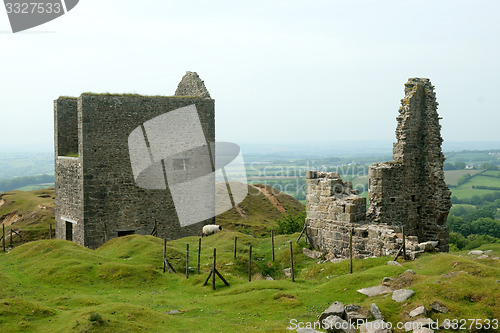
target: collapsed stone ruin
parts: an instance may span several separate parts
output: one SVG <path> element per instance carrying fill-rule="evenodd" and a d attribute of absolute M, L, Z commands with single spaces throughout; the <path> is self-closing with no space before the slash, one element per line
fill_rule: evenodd
<path fill-rule="evenodd" d="M 361 258 L 396 254 L 403 244 L 402 229 L 404 227 L 407 249 L 412 257 L 421 252 L 431 250 L 448 251 L 448 231 L 446 220 L 451 204 L 450 199 L 451 193 L 445 184 L 443 168 L 444 158 L 441 147 L 443 140 L 440 133 L 440 126 L 434 89 L 429 80 L 424 78 L 410 78 L 405 85 L 405 94 L 397 117 L 396 142 L 393 146 L 393 162 L 377 163 L 369 168 L 369 206 L 367 210 L 366 198 L 359 196 L 358 190 L 353 190 L 351 182 L 343 181 L 338 173 L 311 171 L 307 173 L 306 235 L 308 243 L 315 248 L 329 253 L 330 257 L 342 258 L 349 255 L 350 234 L 352 233 L 353 256 Z"/>

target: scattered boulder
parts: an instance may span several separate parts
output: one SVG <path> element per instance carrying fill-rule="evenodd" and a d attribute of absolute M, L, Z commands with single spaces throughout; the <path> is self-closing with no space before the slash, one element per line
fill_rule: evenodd
<path fill-rule="evenodd" d="M 306 248 L 303 248 L 303 254 L 310 258 L 315 259 L 320 259 L 323 255 L 323 253 L 315 250 L 311 250 Z"/>
<path fill-rule="evenodd" d="M 287 269 L 283 269 L 283 272 L 284 274 L 287 278 L 291 277 L 291 268 L 285 268 Z"/>
<path fill-rule="evenodd" d="M 388 264 L 387 265 L 403 266 L 401 264 L 396 261 L 390 261 L 386 263 Z"/>
<path fill-rule="evenodd" d="M 346 320 L 350 323 L 357 325 L 365 322 L 368 320 L 368 316 L 362 312 L 361 311 L 361 306 L 354 304 L 350 304 L 345 307 L 346 315 Z"/>
<path fill-rule="evenodd" d="M 393 279 L 388 277 L 384 277 L 382 280 L 382 284 L 385 286 L 387 286 L 391 284 L 389 283 L 393 281 Z"/>
<path fill-rule="evenodd" d="M 328 307 L 319 317 L 319 322 L 322 323 L 324 319 L 325 319 L 330 316 L 337 316 L 343 319 L 345 319 L 345 308 L 343 304 L 340 302 L 336 301 Z"/>
<path fill-rule="evenodd" d="M 408 252 L 407 250 L 407 255 L 409 260 L 416 260 L 419 256 L 425 252 L 426 251 L 420 250 L 418 251 L 410 251 Z"/>
<path fill-rule="evenodd" d="M 484 252 L 480 250 L 473 250 L 469 252 L 468 255 L 477 256 L 484 254 Z"/>
<path fill-rule="evenodd" d="M 271 280 L 269 281 L 275 280 L 270 276 L 269 275 L 264 278 L 266 280 Z"/>
<path fill-rule="evenodd" d="M 388 328 L 387 322 L 386 324 L 383 320 L 374 320 L 376 321 L 368 322 L 364 323 L 364 324 L 359 326 L 359 329 L 360 333 L 389 333 L 393 332 Z"/>
<path fill-rule="evenodd" d="M 361 306 L 354 304 L 349 304 L 345 306 L 345 311 L 348 312 L 355 312 L 360 310 L 361 308 Z"/>
<path fill-rule="evenodd" d="M 485 259 L 489 258 L 489 256 L 485 254 L 484 255 L 478 256 L 477 259 Z"/>
<path fill-rule="evenodd" d="M 370 287 L 357 290 L 360 293 L 370 297 L 378 296 L 378 295 L 390 293 L 392 290 L 388 287 L 383 285 L 379 285 L 381 286 Z"/>
<path fill-rule="evenodd" d="M 409 269 L 407 270 L 400 275 L 406 274 L 416 275 L 414 274 L 416 274 L 413 270 Z"/>
<path fill-rule="evenodd" d="M 438 246 L 439 242 L 437 241 L 428 241 L 426 242 L 425 242 L 418 244 L 418 246 L 420 250 L 428 252 L 428 251 L 432 251 Z"/>
<path fill-rule="evenodd" d="M 445 306 L 437 302 L 433 302 L 431 305 L 431 307 L 432 311 L 445 314 L 448 313 L 448 308 Z"/>
<path fill-rule="evenodd" d="M 372 303 L 370 309 L 370 311 L 375 319 L 378 320 L 384 320 L 384 317 L 381 311 L 375 303 Z"/>
<path fill-rule="evenodd" d="M 400 290 L 395 290 L 392 295 L 392 299 L 397 302 L 402 302 L 406 300 L 415 294 L 415 293 L 413 290 L 409 289 L 398 289 Z"/>
<path fill-rule="evenodd" d="M 426 316 L 427 312 L 424 306 L 420 306 L 414 309 L 415 310 L 410 311 L 409 315 L 411 318 L 416 317 L 422 315 Z"/>
<path fill-rule="evenodd" d="M 355 333 L 355 330 L 354 330 L 349 327 L 349 323 L 338 316 L 332 315 L 326 318 L 321 322 L 321 326 L 325 329 L 330 333 Z"/>

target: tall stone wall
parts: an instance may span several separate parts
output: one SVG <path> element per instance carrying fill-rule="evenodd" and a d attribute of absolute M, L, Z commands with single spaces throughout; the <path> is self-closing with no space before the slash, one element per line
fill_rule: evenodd
<path fill-rule="evenodd" d="M 195 105 L 204 135 L 208 144 L 215 141 L 215 113 L 214 100 L 189 89 L 194 86 L 201 90 L 200 85 L 183 79 L 180 85 L 185 96 L 180 93 L 174 97 L 86 93 L 75 99 L 61 98 L 55 101 L 55 112 L 56 126 L 55 147 L 65 147 L 70 140 L 74 146 L 73 131 L 75 123 L 77 129 L 78 157 L 66 157 L 59 153 L 73 150 L 64 148 L 56 149 L 56 233 L 58 238 L 66 238 L 66 223 L 69 219 L 73 225 L 73 241 L 90 248 L 96 248 L 108 240 L 122 234 L 131 233 L 149 235 L 155 230 L 156 235 L 170 240 L 192 235 L 200 235 L 203 224 L 214 223 L 214 217 L 185 227 L 180 225 L 168 184 L 164 184 L 164 189 L 147 189 L 136 186 L 129 153 L 128 139 L 131 132 L 146 121 L 180 108 Z M 174 160 L 165 158 L 164 162 L 165 168 L 173 168 Z M 72 123 L 72 132 L 64 132 L 63 123 Z M 192 165 L 195 174 L 187 177 L 196 177 L 196 172 L 207 172 Z M 189 137 L 189 126 L 186 126 L 184 134 Z M 189 156 L 196 163 L 196 156 Z"/>
<path fill-rule="evenodd" d="M 405 226 L 408 233 L 417 236 L 421 241 L 440 240 L 439 248 L 444 251 L 448 251 L 448 230 L 445 223 L 451 205 L 450 200 L 451 193 L 445 184 L 443 168 L 444 156 L 441 149 L 442 140 L 434 88 L 428 79 L 412 78 L 405 85 L 405 93 L 397 118 L 398 123 L 396 131 L 397 142 L 393 144 L 393 162 L 375 164 L 370 168 L 369 193 L 370 206 L 368 210 L 368 218 L 374 222 L 398 226 Z"/>
<path fill-rule="evenodd" d="M 78 151 L 78 128 L 77 105 L 77 99 L 70 97 L 62 97 L 54 101 L 54 124 L 55 146 L 55 156 L 65 156 L 71 154 L 76 154 Z"/>
<path fill-rule="evenodd" d="M 210 99 L 170 97 L 144 97 L 112 95 L 96 95 L 84 94 L 79 99 L 79 109 L 82 115 L 82 139 L 84 143 L 82 155 L 83 161 L 85 214 L 86 246 L 95 247 L 112 238 L 117 237 L 119 231 L 133 230 L 137 234 L 151 234 L 156 221 L 159 237 L 174 239 L 190 235 L 200 235 L 201 227 L 208 222 L 203 221 L 184 228 L 180 226 L 169 188 L 154 190 L 143 189 L 135 185 L 128 149 L 128 135 L 139 125 L 148 120 L 172 110 L 194 104 L 198 111 L 204 130 L 206 139 L 214 141 L 215 137 L 212 123 L 214 112 L 214 101 Z"/>
<path fill-rule="evenodd" d="M 56 195 L 55 202 L 56 238 L 62 239 L 66 239 L 66 231 L 67 223 L 71 223 L 72 227 L 72 240 L 81 245 L 85 245 L 84 221 L 83 217 L 84 213 L 83 196 L 83 177 L 81 159 L 74 157 L 62 157 L 56 157 L 55 176 L 56 181 L 55 186 Z"/>

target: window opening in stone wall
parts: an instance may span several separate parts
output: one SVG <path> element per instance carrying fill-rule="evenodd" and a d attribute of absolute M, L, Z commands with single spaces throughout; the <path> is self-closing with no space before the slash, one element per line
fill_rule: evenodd
<path fill-rule="evenodd" d="M 395 202 L 396 200 L 396 198 L 395 197 L 391 197 L 391 202 Z"/>
<path fill-rule="evenodd" d="M 65 222 L 66 228 L 66 240 L 71 241 L 73 241 L 73 223 L 67 221 Z"/>
<path fill-rule="evenodd" d="M 416 201 L 416 197 L 417 196 L 413 195 L 411 197 L 412 202 L 415 202 Z"/>
<path fill-rule="evenodd" d="M 417 207 L 417 214 L 420 215 L 421 213 L 421 207 L 419 207 L 421 206 Z"/>
<path fill-rule="evenodd" d="M 121 230 L 123 231 L 118 231 L 118 237 L 121 237 L 129 235 L 135 234 L 135 230 Z"/>
<path fill-rule="evenodd" d="M 190 158 L 180 158 L 176 159 L 173 159 L 173 169 L 179 171 L 185 171 L 189 168 L 190 162 Z"/>

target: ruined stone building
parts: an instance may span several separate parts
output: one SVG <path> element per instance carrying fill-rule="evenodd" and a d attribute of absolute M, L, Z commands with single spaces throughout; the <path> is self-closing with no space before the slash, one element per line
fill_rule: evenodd
<path fill-rule="evenodd" d="M 56 199 L 55 203 L 56 237 L 70 240 L 90 248 L 96 248 L 111 238 L 130 234 L 153 235 L 169 239 L 174 239 L 191 235 L 199 235 L 204 224 L 213 223 L 213 217 L 185 226 L 179 221 L 167 179 L 171 180 L 165 170 L 172 170 L 188 178 L 195 178 L 192 173 L 206 174 L 212 170 L 199 170 L 195 158 L 188 153 L 169 159 L 157 159 L 151 152 L 155 138 L 147 135 L 147 121 L 183 108 L 197 111 L 205 147 L 215 140 L 215 119 L 214 102 L 197 73 L 187 72 L 180 83 L 174 96 L 145 96 L 125 94 L 103 94 L 83 93 L 78 98 L 61 97 L 54 101 L 55 131 L 55 181 Z M 142 178 L 135 176 L 132 154 L 140 157 L 142 153 L 147 163 L 151 156 L 150 176 Z M 129 140 L 132 132 L 140 134 L 144 149 L 131 148 Z M 182 123 L 181 130 L 185 138 L 192 137 L 191 127 Z"/>
<path fill-rule="evenodd" d="M 311 171 L 307 175 L 307 208 L 306 229 L 309 243 L 314 247 L 341 257 L 349 254 L 349 234 L 353 232 L 353 254 L 358 257 L 380 256 L 394 254 L 401 245 L 401 227 L 404 227 L 407 238 L 415 243 L 432 241 L 442 251 L 448 251 L 448 230 L 446 223 L 448 212 L 451 207 L 450 198 L 451 193 L 445 184 L 443 168 L 444 158 L 441 148 L 442 141 L 436 100 L 432 85 L 428 79 L 412 78 L 405 84 L 405 95 L 397 117 L 396 142 L 393 147 L 393 161 L 374 164 L 369 171 L 369 206 L 366 210 L 366 199 L 358 195 L 358 191 L 352 189 L 352 184 L 341 179 L 338 173 L 331 173 Z"/>

